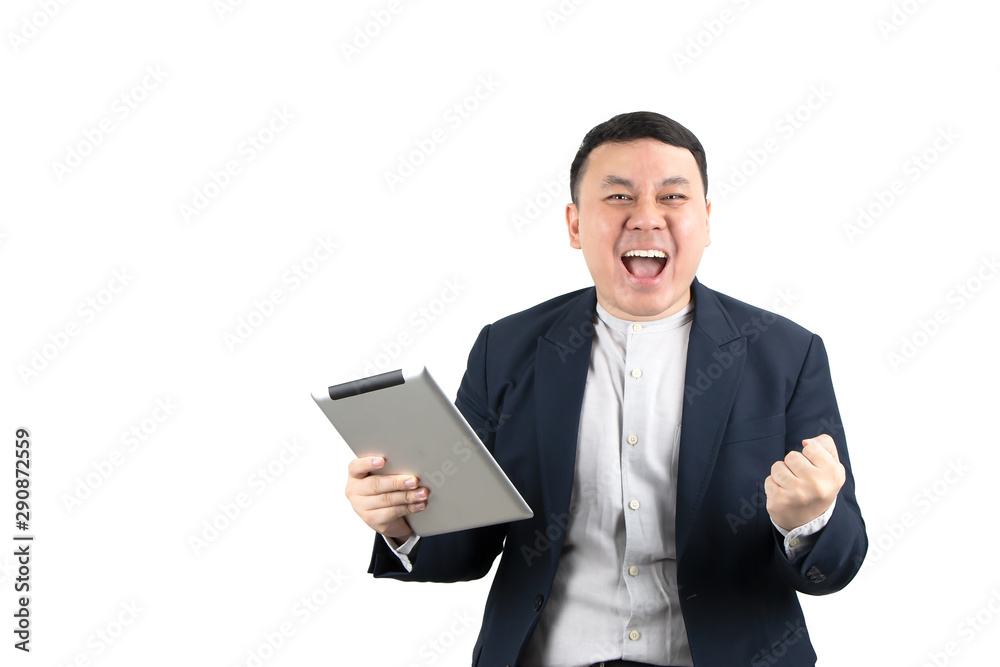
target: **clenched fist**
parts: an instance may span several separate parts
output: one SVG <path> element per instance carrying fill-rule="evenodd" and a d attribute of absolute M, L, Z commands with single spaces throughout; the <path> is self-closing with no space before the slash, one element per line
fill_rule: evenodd
<path fill-rule="evenodd" d="M 803 441 L 803 450 L 789 452 L 784 459 L 773 464 L 770 475 L 765 479 L 764 487 L 767 498 L 766 508 L 774 524 L 786 530 L 790 530 L 803 525 L 823 514 L 832 504 L 846 479 L 845 467 L 840 463 L 835 443 L 829 435 L 823 434 Z"/>

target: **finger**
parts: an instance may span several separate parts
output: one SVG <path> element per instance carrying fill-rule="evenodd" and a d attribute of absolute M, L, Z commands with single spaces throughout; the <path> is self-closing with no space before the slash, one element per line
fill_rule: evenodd
<path fill-rule="evenodd" d="M 370 526 L 375 525 L 387 526 L 397 519 L 423 510 L 426 506 L 426 502 L 410 505 L 399 505 L 387 508 L 373 510 L 367 513 L 367 522 Z"/>
<path fill-rule="evenodd" d="M 817 467 L 827 468 L 839 460 L 836 454 L 836 446 L 828 436 L 817 436 L 819 437 L 808 439 L 803 441 L 803 449 L 802 454 Z M 829 447 L 827 441 L 827 440 L 829 440 Z"/>
<path fill-rule="evenodd" d="M 426 501 L 429 495 L 429 489 L 422 488 L 405 491 L 392 491 L 374 495 L 357 496 L 356 501 L 356 509 L 362 511 L 378 510 L 390 507 L 415 504 Z"/>
<path fill-rule="evenodd" d="M 784 461 L 791 474 L 795 477 L 801 479 L 810 475 L 812 471 L 816 467 L 806 455 L 802 452 L 792 450 L 786 456 Z"/>
<path fill-rule="evenodd" d="M 770 478 L 774 483 L 777 486 L 782 488 L 790 484 L 794 477 L 793 475 L 784 461 L 777 461 L 772 465 Z"/>
<path fill-rule="evenodd" d="M 772 498 L 776 495 L 780 488 L 773 478 L 770 474 L 764 481 L 764 490 L 767 497 Z"/>
<path fill-rule="evenodd" d="M 839 462 L 839 455 L 836 444 L 832 437 L 829 435 L 824 433 L 812 439 L 822 445 L 825 450 L 833 457 L 833 459 Z"/>
<path fill-rule="evenodd" d="M 375 456 L 377 457 L 359 457 L 350 461 L 348 465 L 348 471 L 349 477 L 356 479 L 361 479 L 367 476 L 373 472 L 384 467 L 385 461 L 384 457 Z"/>
<path fill-rule="evenodd" d="M 419 482 L 417 478 L 411 475 L 371 475 L 364 480 L 360 484 L 363 490 L 360 493 L 364 495 L 378 495 L 386 492 L 411 490 L 417 488 Z"/>

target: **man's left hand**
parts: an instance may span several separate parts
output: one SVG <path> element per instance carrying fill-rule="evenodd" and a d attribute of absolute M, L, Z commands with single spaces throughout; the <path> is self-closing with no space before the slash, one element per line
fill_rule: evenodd
<path fill-rule="evenodd" d="M 831 506 L 846 479 L 845 467 L 840 463 L 835 443 L 828 434 L 821 435 L 803 441 L 803 450 L 789 452 L 784 459 L 773 464 L 770 475 L 765 479 L 764 487 L 767 498 L 766 508 L 774 524 L 786 530 L 790 530 L 803 525 L 820 516 Z"/>

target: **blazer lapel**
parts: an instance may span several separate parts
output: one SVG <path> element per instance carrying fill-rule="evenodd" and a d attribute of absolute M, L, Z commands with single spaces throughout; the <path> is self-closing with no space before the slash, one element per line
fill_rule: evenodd
<path fill-rule="evenodd" d="M 560 517 L 568 512 L 574 476 L 579 423 L 593 340 L 596 299 L 596 288 L 585 289 L 569 306 L 565 315 L 552 325 L 537 342 L 534 388 L 540 463 L 543 479 L 542 490 L 545 522 L 550 523 L 553 516 Z M 550 553 L 558 561 L 562 543 L 561 537 Z"/>
<path fill-rule="evenodd" d="M 694 300 L 694 315 L 688 346 L 678 470 L 676 525 L 676 550 L 678 561 L 682 555 L 709 482 L 743 369 L 746 351 L 746 342 L 716 296 L 695 278 L 692 285 L 692 296 Z"/>
<path fill-rule="evenodd" d="M 746 341 L 714 294 L 696 279 L 691 283 L 695 310 L 688 346 L 678 472 L 676 527 L 677 557 L 681 557 L 709 481 L 742 372 L 746 349 Z M 568 512 L 573 482 L 580 417 L 593 340 L 596 290 L 590 287 L 571 303 L 564 315 L 538 340 L 535 373 L 535 403 L 539 449 L 539 461 L 544 479 L 542 487 L 545 523 Z M 549 554 L 558 561 L 562 543 L 560 538 Z"/>

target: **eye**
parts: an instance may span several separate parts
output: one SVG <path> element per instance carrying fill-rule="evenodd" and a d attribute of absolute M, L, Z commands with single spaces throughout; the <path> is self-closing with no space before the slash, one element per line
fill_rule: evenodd
<path fill-rule="evenodd" d="M 629 199 L 629 195 L 623 194 L 617 193 L 619 194 L 612 194 L 607 198 L 617 201 L 623 201 Z"/>
<path fill-rule="evenodd" d="M 686 198 L 685 195 L 679 194 L 669 194 L 671 195 L 666 195 L 665 194 L 664 199 L 673 200 L 678 200 Z"/>

